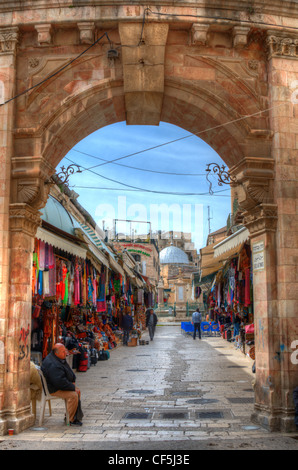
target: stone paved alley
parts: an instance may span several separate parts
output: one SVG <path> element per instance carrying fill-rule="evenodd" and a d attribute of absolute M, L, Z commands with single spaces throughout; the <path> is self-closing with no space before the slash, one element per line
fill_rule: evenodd
<path fill-rule="evenodd" d="M 42 429 L 38 427 L 38 415 L 35 427 L 18 435 L 1 437 L 0 450 L 37 449 L 66 449 L 147 450 L 242 449 L 298 449 L 297 436 L 270 433 L 249 421 L 253 409 L 252 370 L 252 361 L 220 337 L 203 338 L 201 341 L 181 333 L 180 326 L 157 326 L 155 339 L 147 345 L 135 347 L 121 347 L 112 351 L 109 361 L 99 362 L 85 373 L 77 373 L 77 382 L 82 394 L 82 405 L 84 416 L 82 427 L 69 427 L 64 425 L 64 403 L 59 400 L 52 402 L 52 417 L 47 413 Z"/>

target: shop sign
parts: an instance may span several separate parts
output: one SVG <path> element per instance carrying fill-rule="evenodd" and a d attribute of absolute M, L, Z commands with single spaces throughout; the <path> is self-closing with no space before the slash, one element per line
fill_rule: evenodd
<path fill-rule="evenodd" d="M 144 255 L 148 257 L 152 256 L 148 253 L 144 252 L 140 250 L 132 249 L 127 249 L 128 252 L 132 252 Z"/>
<path fill-rule="evenodd" d="M 141 244 L 135 243 L 126 243 L 122 245 L 125 249 L 126 248 L 140 249 L 144 251 L 152 252 L 152 249 L 148 247 Z"/>
<path fill-rule="evenodd" d="M 265 254 L 264 241 L 260 241 L 260 242 L 253 243 L 252 249 L 253 265 L 253 272 L 262 271 L 265 269 Z"/>

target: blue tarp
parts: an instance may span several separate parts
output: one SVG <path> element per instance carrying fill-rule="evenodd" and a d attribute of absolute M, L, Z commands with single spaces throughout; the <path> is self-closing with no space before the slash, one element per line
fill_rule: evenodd
<path fill-rule="evenodd" d="M 217 332 L 219 332 L 220 331 L 218 323 L 214 322 L 202 322 L 201 325 L 201 329 L 202 333 Z M 181 329 L 185 331 L 187 333 L 192 333 L 194 330 L 194 328 L 191 322 L 181 322 Z"/>

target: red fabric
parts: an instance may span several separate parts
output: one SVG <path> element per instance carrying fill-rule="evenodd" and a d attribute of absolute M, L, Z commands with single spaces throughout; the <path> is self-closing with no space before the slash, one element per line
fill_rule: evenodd
<path fill-rule="evenodd" d="M 250 271 L 248 267 L 245 271 L 245 300 L 244 305 L 246 306 L 250 305 Z"/>
<path fill-rule="evenodd" d="M 248 334 L 254 334 L 254 324 L 250 324 L 250 325 L 245 326 L 245 333 Z"/>

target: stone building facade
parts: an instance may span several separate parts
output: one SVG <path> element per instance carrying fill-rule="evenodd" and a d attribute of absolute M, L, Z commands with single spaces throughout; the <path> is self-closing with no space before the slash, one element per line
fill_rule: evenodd
<path fill-rule="evenodd" d="M 118 0 L 103 3 L 99 0 L 71 1 L 40 0 L 6 1 L 0 4 L 0 260 L 0 433 L 6 433 L 9 427 L 19 432 L 32 424 L 29 387 L 29 356 L 19 361 L 19 349 L 26 338 L 20 333 L 27 330 L 31 312 L 30 293 L 33 241 L 40 219 L 39 210 L 45 206 L 49 191 L 48 181 L 61 159 L 77 142 L 101 127 L 120 121 L 130 124 L 158 125 L 160 121 L 169 122 L 203 138 L 225 161 L 235 186 L 243 223 L 249 230 L 252 245 L 262 245 L 264 266 L 254 277 L 254 303 L 256 314 L 256 355 L 255 420 L 274 430 L 293 430 L 294 407 L 292 393 L 297 384 L 297 364 L 292 359 L 298 335 L 297 298 L 297 255 L 298 251 L 297 196 L 297 153 L 298 133 L 297 120 L 298 60 L 297 1 L 246 1 L 213 2 L 195 1 L 173 2 L 153 1 L 151 7 Z"/>
<path fill-rule="evenodd" d="M 126 241 L 116 241 L 118 242 L 113 242 L 113 246 L 116 252 L 119 250 L 120 252 L 127 251 L 134 259 L 138 265 L 139 273 L 149 278 L 149 280 L 153 285 L 157 286 L 159 278 L 159 260 L 157 247 L 155 243 L 138 242 Z"/>

